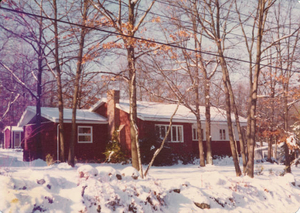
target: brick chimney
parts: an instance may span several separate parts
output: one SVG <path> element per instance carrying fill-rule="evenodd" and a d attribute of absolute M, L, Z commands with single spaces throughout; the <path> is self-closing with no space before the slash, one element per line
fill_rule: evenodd
<path fill-rule="evenodd" d="M 116 108 L 116 104 L 120 103 L 119 102 L 120 96 L 120 91 L 116 90 L 109 90 L 107 93 L 107 113 L 108 121 L 110 136 L 112 136 L 113 132 L 119 127 L 120 123 L 120 113 L 119 109 Z"/>

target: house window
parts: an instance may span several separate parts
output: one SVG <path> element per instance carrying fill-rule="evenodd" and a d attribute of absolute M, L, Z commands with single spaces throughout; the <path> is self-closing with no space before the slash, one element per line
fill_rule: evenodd
<path fill-rule="evenodd" d="M 192 140 L 196 141 L 197 140 L 198 140 L 197 128 L 194 126 L 192 128 Z M 203 130 L 202 128 L 201 131 L 203 140 L 204 139 Z"/>
<path fill-rule="evenodd" d="M 225 129 L 220 129 L 220 140 L 226 140 L 226 134 L 224 133 L 226 133 Z"/>
<path fill-rule="evenodd" d="M 78 126 L 78 143 L 92 143 L 92 127 L 90 126 Z"/>
<path fill-rule="evenodd" d="M 172 142 L 183 142 L 183 126 L 181 125 L 172 125 L 171 128 L 170 134 L 168 136 L 167 141 Z M 165 125 L 159 124 L 160 125 L 155 125 L 155 128 L 157 137 L 163 140 L 168 131 L 169 125 Z"/>

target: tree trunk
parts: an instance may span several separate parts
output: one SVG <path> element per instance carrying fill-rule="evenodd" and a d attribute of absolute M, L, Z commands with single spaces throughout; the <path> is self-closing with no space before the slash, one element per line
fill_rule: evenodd
<path fill-rule="evenodd" d="M 205 109 L 206 125 L 205 123 L 206 129 L 206 160 L 207 164 L 208 164 L 212 165 L 213 163 L 212 157 L 211 140 L 211 125 L 210 108 L 210 84 L 209 80 L 206 80 L 205 85 Z M 207 76 L 206 77 L 207 79 Z"/>
<path fill-rule="evenodd" d="M 130 39 L 126 41 L 127 45 L 127 57 L 129 73 L 129 84 L 130 106 L 130 126 L 131 144 L 131 148 L 132 166 L 137 169 L 140 173 L 143 178 L 142 164 L 141 166 L 141 163 L 139 145 L 138 137 L 137 116 L 137 111 L 136 88 L 136 71 L 135 66 L 134 43 L 134 39 L 132 38 L 134 36 L 133 31 L 133 27 L 135 24 L 135 16 L 134 12 L 135 4 L 133 1 L 129 0 L 129 4 L 128 9 L 129 9 L 128 16 L 129 29 L 128 30 L 128 36 L 133 36 L 128 38 Z"/>
<path fill-rule="evenodd" d="M 72 166 L 73 167 L 75 166 L 74 145 L 77 141 L 77 137 L 76 136 L 77 132 L 76 125 L 76 113 L 78 100 L 79 86 L 80 79 L 82 70 L 83 54 L 84 44 L 85 40 L 86 30 L 85 26 L 87 18 L 88 2 L 88 0 L 84 0 L 83 17 L 82 15 L 83 21 L 83 22 L 81 30 L 79 48 L 77 64 L 74 93 L 73 97 L 72 110 L 72 121 L 71 138 L 69 148 L 68 164 Z"/>
<path fill-rule="evenodd" d="M 203 167 L 205 166 L 205 159 L 203 143 L 203 137 L 201 123 L 200 105 L 199 88 L 200 83 L 199 70 L 199 57 L 197 52 L 196 52 L 195 63 L 196 67 L 195 68 L 195 78 L 194 82 L 195 86 L 194 86 L 196 106 L 195 105 L 196 108 L 195 113 L 196 111 L 197 126 L 198 146 L 199 152 L 200 166 Z M 198 51 L 197 37 L 197 33 L 196 18 L 194 18 L 192 19 L 193 23 L 194 43 L 195 50 Z M 196 17 L 197 12 L 196 14 L 197 7 L 195 2 L 194 7 L 194 17 Z"/>
<path fill-rule="evenodd" d="M 137 116 L 137 110 L 136 89 L 136 74 L 134 58 L 134 49 L 135 48 L 131 47 L 127 49 L 128 57 L 129 77 L 129 85 L 130 105 L 130 128 L 131 144 L 131 148 L 132 166 L 141 172 L 140 154 L 139 150 L 138 137 Z"/>
<path fill-rule="evenodd" d="M 227 83 L 228 83 L 227 76 L 228 78 L 228 74 L 226 72 L 227 68 L 225 67 L 223 58 L 221 57 L 220 57 L 222 69 L 223 71 L 223 80 L 225 95 L 226 101 L 225 99 L 226 105 L 226 115 L 227 119 L 228 131 L 230 146 L 234 164 L 235 169 L 236 173 L 236 176 L 240 176 L 241 174 L 241 172 L 238 159 L 235 143 L 233 135 L 233 129 L 231 117 L 231 109 L 230 96 Z"/>
<path fill-rule="evenodd" d="M 254 176 L 254 151 L 256 140 L 255 142 L 256 130 L 256 117 L 257 97 L 259 77 L 261 66 L 260 68 L 261 56 L 261 48 L 262 40 L 264 29 L 264 25 L 267 15 L 267 11 L 269 10 L 265 10 L 266 3 L 267 2 L 263 0 L 259 0 L 258 3 L 259 16 L 258 17 L 258 23 L 257 38 L 255 68 L 253 80 L 251 93 L 250 98 L 250 106 L 248 120 L 249 128 L 247 134 L 248 138 L 247 139 L 247 144 L 249 144 L 248 156 L 247 169 L 247 175 L 253 178 Z"/>
<path fill-rule="evenodd" d="M 42 85 L 41 87 L 42 81 L 42 73 L 43 69 L 42 65 L 43 59 L 43 52 L 41 44 L 42 44 L 43 23 L 43 19 L 41 16 L 39 26 L 38 54 L 38 65 L 37 84 L 37 90 L 36 109 L 36 131 L 37 131 L 36 135 L 37 155 L 36 157 L 42 159 L 43 159 L 42 147 L 41 136 L 41 101 Z M 42 8 L 39 9 L 41 9 L 40 14 L 42 17 Z"/>
<path fill-rule="evenodd" d="M 266 139 L 268 143 L 268 155 L 267 159 L 270 163 L 271 162 L 272 154 L 272 142 L 271 138 L 272 136 L 268 137 Z"/>
<path fill-rule="evenodd" d="M 216 10 L 217 8 L 216 17 L 216 35 L 215 40 L 218 50 L 218 55 L 220 62 L 222 70 L 222 73 L 223 77 L 222 77 L 224 88 L 225 93 L 226 111 L 228 130 L 229 139 L 230 143 L 231 151 L 233 159 L 235 169 L 236 173 L 236 176 L 240 176 L 241 172 L 238 159 L 235 143 L 233 135 L 233 129 L 231 115 L 231 108 L 235 106 L 234 103 L 233 95 L 230 82 L 229 74 L 226 63 L 224 59 L 223 50 L 221 42 L 222 40 L 220 36 L 220 8 L 219 1 L 216 1 Z M 232 95 L 229 94 L 232 93 Z"/>
<path fill-rule="evenodd" d="M 58 99 L 59 119 L 59 131 L 60 151 L 60 162 L 64 162 L 66 161 L 65 156 L 65 151 L 64 132 L 63 113 L 63 98 L 62 91 L 61 74 L 62 76 L 59 60 L 59 50 L 58 37 L 59 33 L 58 32 L 57 13 L 57 4 L 56 0 L 53 0 L 54 16 L 54 28 L 55 48 L 55 55 L 56 73 L 57 87 L 58 87 L 57 91 L 58 95 Z"/>
<path fill-rule="evenodd" d="M 275 152 L 274 157 L 276 161 L 278 156 L 277 155 L 278 146 L 277 142 L 277 138 L 275 135 L 274 139 L 275 137 Z"/>
<path fill-rule="evenodd" d="M 286 83 L 284 83 L 284 128 L 287 133 L 288 130 L 288 84 Z M 285 169 L 284 169 L 286 173 L 291 173 L 291 160 L 289 150 L 289 148 L 286 142 L 286 140 L 284 144 L 285 160 Z"/>

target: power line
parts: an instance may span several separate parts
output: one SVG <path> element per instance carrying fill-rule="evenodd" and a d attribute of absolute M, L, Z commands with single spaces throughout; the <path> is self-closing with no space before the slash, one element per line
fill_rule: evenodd
<path fill-rule="evenodd" d="M 172 18 L 168 16 L 161 14 L 156 13 L 151 11 L 149 11 L 149 14 L 155 15 L 161 17 L 165 18 L 166 19 L 179 21 L 183 23 L 190 24 L 190 22 L 182 20 L 180 20 L 176 18 L 172 17 Z M 110 0 L 108 0 L 106 1 L 116 5 L 120 5 L 118 4 L 120 3 L 116 2 Z M 244 37 L 244 36 L 239 34 L 233 33 L 231 31 L 231 35 L 235 35 L 236 36 L 245 38 Z M 193 27 L 188 26 L 184 26 L 184 28 L 189 30 L 193 31 L 195 30 L 191 28 Z M 136 9 L 143 12 L 146 12 L 146 10 L 140 9 Z M 124 2 L 120 2 L 124 5 L 127 6 Z M 195 32 L 198 32 L 196 33 L 201 34 L 200 32 L 196 30 Z M 161 3 L 163 4 L 167 4 L 159 1 L 158 1 L 156 1 Z M 190 15 L 194 16 L 196 15 L 192 14 Z M 246 37 L 246 38 L 250 39 L 247 37 Z"/>
<path fill-rule="evenodd" d="M 150 14 L 160 16 L 158 17 L 163 17 L 167 19 L 179 21 L 185 23 L 190 24 L 190 22 L 178 19 L 173 17 L 171 18 L 165 15 L 160 14 L 149 11 Z M 181 9 L 183 8 L 177 5 L 164 2 L 163 2 L 159 0 L 155 0 L 158 2 L 169 6 L 170 5 L 177 8 Z M 242 35 L 231 32 L 230 35 L 233 35 L 244 38 L 251 40 L 252 38 L 247 37 L 246 35 Z M 108 2 L 117 5 L 119 5 L 119 3 L 111 0 L 105 0 Z M 236 11 L 230 10 L 226 8 L 222 8 L 225 10 L 229 11 L 233 13 L 237 13 Z M 195 30 L 190 27 L 186 26 L 183 28 L 194 31 Z M 299 28 L 295 29 L 296 28 L 290 28 L 295 31 L 300 29 L 300 27 L 298 24 Z M 138 8 L 137 10 L 144 12 L 146 12 L 146 10 L 140 9 Z M 242 13 L 241 13 L 239 13 L 243 16 L 249 17 L 247 16 L 250 16 Z M 266 22 L 271 23 L 276 25 L 277 24 L 267 20 L 266 21 Z M 248 24 L 243 24 L 246 26 L 253 27 L 252 25 Z M 125 6 L 128 6 L 122 1 L 121 3 Z M 200 32 L 196 30 L 195 32 L 199 34 L 201 34 Z M 192 13 L 191 14 L 192 16 L 196 16 Z M 297 36 L 292 35 L 291 37 L 295 37 Z M 258 38 L 254 38 L 255 42 L 257 39 Z M 237 22 L 236 20 L 235 22 L 239 24 L 238 20 Z M 269 29 L 270 33 L 271 32 L 273 31 Z M 282 46 L 287 47 L 286 45 L 282 45 Z M 279 25 L 280 28 L 283 25 Z M 300 62 L 294 62 L 296 63 L 300 63 Z M 205 13 L 200 13 L 203 14 Z M 224 18 L 219 18 L 222 19 Z M 232 21 L 234 21 L 233 19 Z"/>
<path fill-rule="evenodd" d="M 16 13 L 22 14 L 39 18 L 47 19 L 48 20 L 60 22 L 66 24 L 72 25 L 80 27 L 83 27 L 106 33 L 114 34 L 114 35 L 127 37 L 128 38 L 133 38 L 139 40 L 145 41 L 151 43 L 167 46 L 173 47 L 174 48 L 181 49 L 193 52 L 200 53 L 216 57 L 220 56 L 217 54 L 205 51 L 201 51 L 179 46 L 174 44 L 157 41 L 156 41 L 135 36 L 131 36 L 108 30 L 100 29 L 96 27 L 87 26 L 81 25 L 83 24 L 74 23 L 66 21 L 56 19 L 44 16 L 34 14 L 18 10 L 1 7 L 0 8 L 0 9 Z M 278 69 L 278 67 L 265 64 L 257 63 L 252 63 L 249 61 L 241 59 L 231 57 L 227 56 L 222 56 L 225 58 L 231 60 L 250 64 L 255 65 L 255 64 L 259 64 L 264 67 L 274 68 Z M 281 70 L 288 71 L 296 73 L 300 73 L 300 71 L 286 69 L 282 68 Z"/>
<path fill-rule="evenodd" d="M 167 6 L 172 6 L 177 8 L 182 9 L 181 7 L 175 4 L 171 4 L 163 1 L 157 0 L 156 1 L 162 4 L 169 5 Z M 225 10 L 232 13 L 236 13 L 237 15 L 237 12 L 236 11 L 225 8 L 222 8 Z M 272 22 L 268 20 L 265 21 L 268 23 L 270 23 L 274 25 L 277 25 L 277 23 Z M 249 17 L 249 15 L 241 13 L 239 14 L 245 17 Z M 244 25 L 252 27 L 252 25 L 246 24 Z M 292 30 L 298 30 L 298 28 L 294 29 L 296 28 L 292 28 Z M 239 22 L 234 20 L 230 20 L 233 21 L 234 21 L 239 24 Z M 279 25 L 280 27 L 285 25 Z M 204 15 L 206 14 L 202 13 L 200 13 Z M 223 19 L 222 17 L 221 19 Z M 299 27 L 299 24 L 298 25 Z"/>

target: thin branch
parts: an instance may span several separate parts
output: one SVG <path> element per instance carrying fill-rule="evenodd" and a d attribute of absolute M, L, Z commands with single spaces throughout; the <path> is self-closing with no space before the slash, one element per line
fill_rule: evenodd
<path fill-rule="evenodd" d="M 9 102 L 6 110 L 0 119 L 0 122 L 3 120 L 8 113 L 11 107 L 11 105 L 12 105 L 17 101 L 20 96 L 20 94 L 17 94 L 17 95 L 12 102 Z"/>
<path fill-rule="evenodd" d="M 151 160 L 145 172 L 144 177 L 146 177 L 155 159 L 160 152 L 163 148 L 166 141 L 170 133 L 173 121 L 173 118 L 177 112 L 181 102 L 180 103 L 180 99 L 177 104 L 176 108 L 171 117 L 170 120 L 167 132 L 162 142 L 160 147 L 155 151 Z"/>
<path fill-rule="evenodd" d="M 32 96 L 37 99 L 37 97 L 25 83 L 14 73 L 11 69 L 1 62 L 0 61 L 0 65 L 2 65 L 6 70 L 10 72 L 17 81 L 18 83 L 25 87 Z"/>

